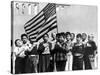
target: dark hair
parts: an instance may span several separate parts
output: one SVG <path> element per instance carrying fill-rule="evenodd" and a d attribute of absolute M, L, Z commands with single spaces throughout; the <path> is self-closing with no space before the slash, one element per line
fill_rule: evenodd
<path fill-rule="evenodd" d="M 17 42 L 19 40 L 21 39 L 17 39 L 15 41 L 15 46 L 19 46 L 17 44 Z"/>
<path fill-rule="evenodd" d="M 57 33 L 56 36 L 57 37 L 59 38 L 60 37 L 60 33 Z"/>
<path fill-rule="evenodd" d="M 28 38 L 29 37 L 25 34 L 22 34 L 21 37 L 22 40 L 24 36 Z"/>
<path fill-rule="evenodd" d="M 60 35 L 61 36 L 65 37 L 65 33 L 63 32 L 61 32 Z"/>
<path fill-rule="evenodd" d="M 85 33 L 82 33 L 82 36 L 84 34 L 86 36 L 88 35 Z"/>
<path fill-rule="evenodd" d="M 72 36 L 71 40 L 73 41 L 75 37 L 75 33 L 71 33 L 71 38 Z"/>
<path fill-rule="evenodd" d="M 71 33 L 70 32 L 66 32 L 66 36 L 70 35 L 71 37 Z"/>
<path fill-rule="evenodd" d="M 75 33 L 71 33 L 71 36 L 73 34 L 75 38 Z"/>
<path fill-rule="evenodd" d="M 82 38 L 82 36 L 79 32 L 79 34 L 77 34 L 76 38 L 80 38 L 78 37 Z"/>
<path fill-rule="evenodd" d="M 42 37 L 44 38 L 45 35 L 47 35 L 48 38 L 49 36 L 50 35 L 46 34 Z"/>

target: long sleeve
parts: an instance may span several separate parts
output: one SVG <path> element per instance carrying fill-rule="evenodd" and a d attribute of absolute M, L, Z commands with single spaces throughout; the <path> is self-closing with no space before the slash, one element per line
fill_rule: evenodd
<path fill-rule="evenodd" d="M 38 54 L 42 54 L 42 52 L 43 52 L 45 48 L 41 42 L 39 45 L 38 51 L 37 49 Z"/>

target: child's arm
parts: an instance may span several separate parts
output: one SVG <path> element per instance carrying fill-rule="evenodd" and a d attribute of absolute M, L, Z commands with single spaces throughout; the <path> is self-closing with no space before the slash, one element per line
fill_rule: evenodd
<path fill-rule="evenodd" d="M 16 49 L 18 50 L 15 50 L 15 55 L 17 56 L 19 55 L 24 51 L 26 50 L 23 48 L 20 50 L 19 51 L 17 47 Z"/>

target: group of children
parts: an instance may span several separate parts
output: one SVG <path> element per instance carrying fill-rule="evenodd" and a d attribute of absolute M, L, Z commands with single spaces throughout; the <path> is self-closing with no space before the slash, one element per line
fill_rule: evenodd
<path fill-rule="evenodd" d="M 16 39 L 15 41 L 15 45 L 16 47 L 13 54 L 14 54 L 16 58 L 15 61 L 15 72 L 16 74 L 25 73 L 46 72 L 61 71 L 70 70 L 74 70 L 93 69 L 91 62 L 94 58 L 97 53 L 97 48 L 96 44 L 93 39 L 94 39 L 94 36 L 92 35 L 88 35 L 88 37 L 86 33 L 80 33 L 75 36 L 75 34 L 74 33 L 66 32 L 67 33 L 62 32 L 60 33 L 53 33 L 51 34 L 52 40 L 49 40 L 49 38 L 50 38 L 48 34 L 45 34 L 43 37 L 43 41 L 39 43 L 40 42 L 31 42 L 26 34 L 22 34 L 21 37 L 21 39 Z"/>

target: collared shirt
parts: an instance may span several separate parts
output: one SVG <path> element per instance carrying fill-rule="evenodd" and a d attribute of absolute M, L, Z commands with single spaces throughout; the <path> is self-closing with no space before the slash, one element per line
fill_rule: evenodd
<path fill-rule="evenodd" d="M 24 46 L 20 47 L 15 47 L 14 52 L 17 58 L 18 57 L 22 57 L 22 58 L 26 56 L 25 53 L 25 52 L 27 48 Z"/>
<path fill-rule="evenodd" d="M 29 41 L 25 44 L 23 44 L 25 48 L 29 51 L 33 50 L 32 49 L 32 45 Z"/>
<path fill-rule="evenodd" d="M 66 48 L 68 51 L 72 50 L 73 44 L 71 40 L 70 41 L 66 41 Z"/>
<path fill-rule="evenodd" d="M 73 46 L 73 44 L 71 40 L 67 41 L 66 42 L 66 50 L 68 51 L 67 56 L 68 56 L 72 55 L 72 51 L 71 53 Z"/>
<path fill-rule="evenodd" d="M 20 47 L 15 47 L 14 52 L 17 57 L 25 57 L 26 55 L 25 56 L 25 51 L 31 51 L 32 47 L 33 46 L 29 43 L 31 42 L 26 42 L 28 43 L 24 44 Z"/>
<path fill-rule="evenodd" d="M 44 46 L 45 48 L 42 54 L 50 54 L 49 44 L 47 43 L 42 44 L 46 46 Z"/>
<path fill-rule="evenodd" d="M 83 56 L 84 54 L 84 46 L 81 42 L 80 44 L 76 43 L 75 43 L 73 47 L 73 48 L 72 52 L 74 56 Z"/>
<path fill-rule="evenodd" d="M 56 42 L 56 40 L 52 40 L 50 41 L 52 45 L 52 51 L 54 49 Z"/>
<path fill-rule="evenodd" d="M 46 43 L 42 42 L 39 44 L 39 46 L 38 50 L 39 54 L 50 54 L 51 47 L 51 43 L 49 42 Z"/>

